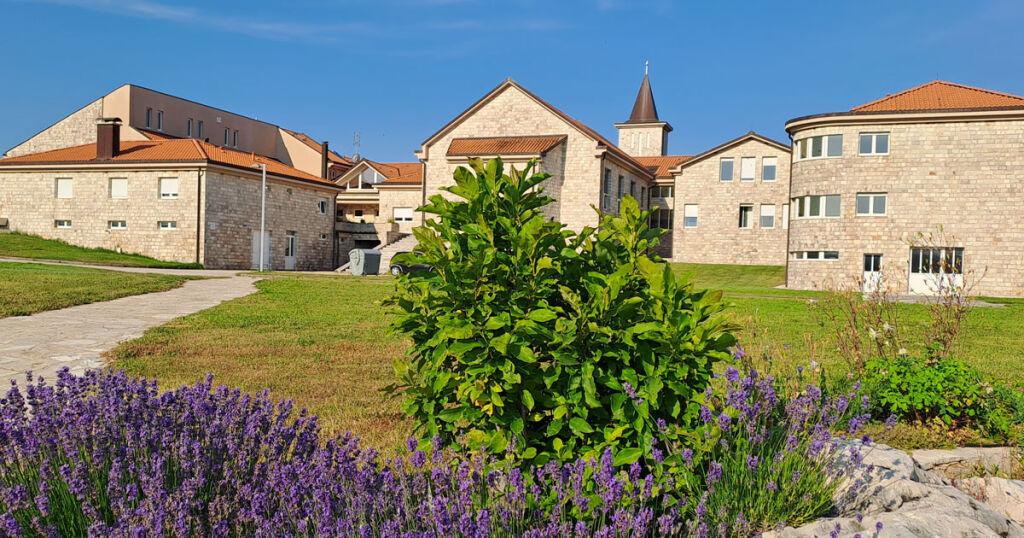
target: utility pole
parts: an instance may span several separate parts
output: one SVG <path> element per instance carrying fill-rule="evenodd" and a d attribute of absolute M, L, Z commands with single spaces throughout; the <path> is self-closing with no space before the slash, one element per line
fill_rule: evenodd
<path fill-rule="evenodd" d="M 261 169 L 261 205 L 260 228 L 259 242 L 258 271 L 263 273 L 265 265 L 264 255 L 265 251 L 265 227 L 266 205 L 266 163 L 258 163 L 253 166 Z"/>

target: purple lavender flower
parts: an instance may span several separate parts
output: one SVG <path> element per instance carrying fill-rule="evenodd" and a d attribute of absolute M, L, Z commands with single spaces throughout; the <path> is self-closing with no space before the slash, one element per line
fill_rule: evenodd
<path fill-rule="evenodd" d="M 720 463 L 716 461 L 712 461 L 710 464 L 709 469 L 707 476 L 707 482 L 710 484 L 715 484 L 721 479 L 723 471 L 723 467 Z"/>

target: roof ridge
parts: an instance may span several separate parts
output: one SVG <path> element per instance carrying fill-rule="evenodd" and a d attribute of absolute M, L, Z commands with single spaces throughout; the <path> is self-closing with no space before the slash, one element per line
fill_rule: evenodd
<path fill-rule="evenodd" d="M 192 141 L 194 146 L 202 157 L 203 157 L 207 160 L 210 160 L 210 156 L 208 152 L 207 153 L 202 145 L 199 140 L 194 138 L 187 139 Z"/>
<path fill-rule="evenodd" d="M 898 92 L 886 95 L 880 98 L 851 108 L 850 111 L 854 112 L 895 99 L 913 92 L 918 91 L 931 86 L 941 85 L 985 93 L 992 95 L 1020 100 L 1024 103 L 1024 97 L 1008 93 L 939 79 L 935 79 Z"/>

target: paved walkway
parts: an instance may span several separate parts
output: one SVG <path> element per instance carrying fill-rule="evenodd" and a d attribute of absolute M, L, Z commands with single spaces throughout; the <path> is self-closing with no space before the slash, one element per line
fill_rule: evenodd
<path fill-rule="evenodd" d="M 79 374 L 90 368 L 102 367 L 101 354 L 123 341 L 139 337 L 146 330 L 176 318 L 212 307 L 224 301 L 248 295 L 256 291 L 254 283 L 257 279 L 249 276 L 239 276 L 235 271 L 176 270 L 87 266 L 129 272 L 144 272 L 221 277 L 187 281 L 183 286 L 169 291 L 132 296 L 104 302 L 82 305 L 20 317 L 0 318 L 0 395 L 5 393 L 11 379 L 23 382 L 28 371 L 53 381 L 61 368 L 68 367 L 74 373 Z M 30 261 L 34 263 L 46 263 L 31 260 L 1 259 L 5 261 Z"/>

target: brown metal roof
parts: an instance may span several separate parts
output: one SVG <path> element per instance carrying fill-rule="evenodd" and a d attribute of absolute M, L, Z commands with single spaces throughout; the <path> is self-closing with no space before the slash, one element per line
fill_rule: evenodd
<path fill-rule="evenodd" d="M 943 81 L 937 80 L 899 92 L 851 109 L 852 112 L 892 112 L 915 111 L 961 110 L 1024 107 L 1024 97 Z"/>
<path fill-rule="evenodd" d="M 476 138 L 456 138 L 452 140 L 447 151 L 447 156 L 463 156 L 470 157 L 499 155 L 543 155 L 566 140 L 567 135 L 538 135 L 531 136 L 484 137 Z"/>
<path fill-rule="evenodd" d="M 629 120 L 625 123 L 656 123 L 660 122 L 657 111 L 648 75 L 645 73 L 642 83 L 639 90 Z"/>

